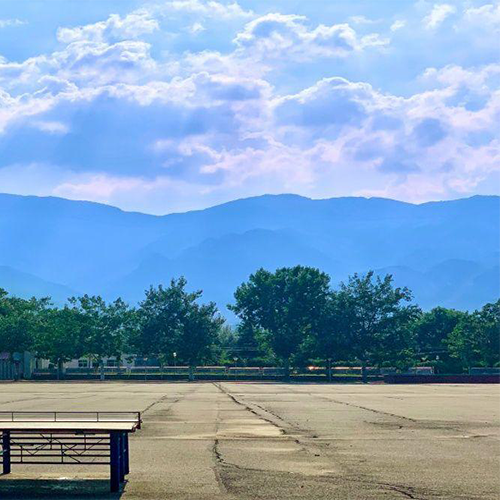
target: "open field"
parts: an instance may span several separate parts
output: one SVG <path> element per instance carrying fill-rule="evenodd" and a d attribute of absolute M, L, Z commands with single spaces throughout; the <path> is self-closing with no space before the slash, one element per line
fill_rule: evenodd
<path fill-rule="evenodd" d="M 121 495 L 108 494 L 108 467 L 83 467 L 13 466 L 13 474 L 0 477 L 0 498 L 99 498 L 196 500 L 233 499 L 337 499 L 347 500 L 398 499 L 500 499 L 500 394 L 498 385 L 427 385 L 401 386 L 379 385 L 295 385 L 255 383 L 0 383 L 0 410 L 134 410 L 143 411 L 144 428 L 131 437 L 131 473 Z M 67 478 L 64 482 L 53 481 L 60 477 Z"/>

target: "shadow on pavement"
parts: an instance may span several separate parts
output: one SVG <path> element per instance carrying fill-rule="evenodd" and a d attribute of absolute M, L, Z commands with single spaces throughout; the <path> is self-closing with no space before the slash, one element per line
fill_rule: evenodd
<path fill-rule="evenodd" d="M 17 478 L 7 477 L 0 474 L 0 499 L 41 499 L 74 500 L 91 498 L 96 499 L 107 499 L 111 500 L 121 498 L 123 491 L 123 486 L 121 492 L 113 493 L 109 492 L 109 480 L 103 479 L 59 479 L 55 478 L 47 479 L 43 478 L 33 479 Z"/>

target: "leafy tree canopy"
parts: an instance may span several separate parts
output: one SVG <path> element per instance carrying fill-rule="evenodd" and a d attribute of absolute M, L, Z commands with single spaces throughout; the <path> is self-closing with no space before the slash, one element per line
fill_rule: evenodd
<path fill-rule="evenodd" d="M 249 280 L 238 287 L 235 293 L 235 304 L 229 306 L 246 324 L 261 329 L 265 332 L 267 341 L 277 356 L 282 359 L 287 369 L 291 356 L 297 353 L 299 347 L 308 335 L 317 330 L 321 323 L 331 291 L 329 285 L 330 279 L 328 275 L 314 268 L 299 266 L 291 268 L 282 268 L 272 272 L 261 269 L 250 276 Z"/>

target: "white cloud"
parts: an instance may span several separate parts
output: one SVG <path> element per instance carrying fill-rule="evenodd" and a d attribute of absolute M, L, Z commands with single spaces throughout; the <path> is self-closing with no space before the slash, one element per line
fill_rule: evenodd
<path fill-rule="evenodd" d="M 370 85 L 337 77 L 327 78 L 297 93 L 278 97 L 266 80 L 204 73 L 163 81 L 152 81 L 142 84 L 117 84 L 83 90 L 56 79 L 45 77 L 44 83 L 58 93 L 46 92 L 30 100 L 14 99 L 4 92 L 0 97 L 7 106 L 26 116 L 29 111 L 31 125 L 50 134 L 65 134 L 68 125 L 58 118 L 57 108 L 64 102 L 65 108 L 105 97 L 116 99 L 116 107 L 108 109 L 108 119 L 125 108 L 125 102 L 136 102 L 155 118 L 163 107 L 173 122 L 204 122 L 201 113 L 213 108 L 215 112 L 209 119 L 210 130 L 190 136 L 168 137 L 168 130 L 158 129 L 159 138 L 148 145 L 158 164 L 166 166 L 161 174 L 120 175 L 117 171 L 100 171 L 72 175 L 53 184 L 49 194 L 114 203 L 133 208 L 129 203 L 140 203 L 137 193 L 160 200 L 160 192 L 195 192 L 199 205 L 231 198 L 230 193 L 252 194 L 296 190 L 309 196 L 329 196 L 343 192 L 385 195 L 417 201 L 446 196 L 450 192 L 467 194 L 499 168 L 500 152 L 498 133 L 478 146 L 468 142 L 470 134 L 491 133 L 495 128 L 496 118 L 500 113 L 500 95 L 490 88 L 490 81 L 499 71 L 495 64 L 476 70 L 469 70 L 456 66 L 428 70 L 423 77 L 426 82 L 438 87 L 406 98 L 379 92 Z M 464 87 L 483 94 L 486 103 L 481 109 L 469 110 L 458 97 Z M 190 171 L 190 181 L 170 175 L 180 164 Z M 130 119 L 137 120 L 135 113 Z"/>
<path fill-rule="evenodd" d="M 435 4 L 429 14 L 422 21 L 426 29 L 435 29 L 441 25 L 448 17 L 456 12 L 456 7 L 452 5 L 448 4 Z"/>
<path fill-rule="evenodd" d="M 26 24 L 26 22 L 18 19 L 0 19 L 0 28 L 13 27 L 24 25 Z"/>
<path fill-rule="evenodd" d="M 59 135 L 68 133 L 69 127 L 65 124 L 60 122 L 54 121 L 33 121 L 30 125 L 44 132 L 51 134 L 55 134 Z"/>
<path fill-rule="evenodd" d="M 313 29 L 308 28 L 307 19 L 303 16 L 274 13 L 254 19 L 245 26 L 244 30 L 237 35 L 234 40 L 240 50 L 263 59 L 268 58 L 274 59 L 289 58 L 295 58 L 301 60 L 313 59 L 319 57 L 344 57 L 353 52 L 372 46 L 386 45 L 390 42 L 376 34 L 367 35 L 359 39 L 355 31 L 347 24 L 340 24 L 328 26 L 320 25 Z"/>
<path fill-rule="evenodd" d="M 211 18 L 230 20 L 230 19 L 247 18 L 254 16 L 253 12 L 244 10 L 237 2 L 223 3 L 212 0 L 168 0 L 161 8 L 162 10 L 172 12 L 196 14 L 202 17 Z"/>
<path fill-rule="evenodd" d="M 62 91 L 58 86 L 87 85 L 95 86 L 118 82 L 134 82 L 153 77 L 158 68 L 156 61 L 150 55 L 150 44 L 137 40 L 126 40 L 111 44 L 103 42 L 80 41 L 71 43 L 62 50 L 53 53 L 49 55 L 42 55 L 31 58 L 21 63 L 0 62 L 0 84 L 4 83 L 4 88 L 11 88 L 19 92 L 31 92 L 49 88 L 53 91 Z"/>
<path fill-rule="evenodd" d="M 159 29 L 158 21 L 152 17 L 150 13 L 144 9 L 132 12 L 123 18 L 116 14 L 112 14 L 107 20 L 88 25 L 71 28 L 59 28 L 57 32 L 57 37 L 60 42 L 69 43 L 85 41 L 96 42 L 116 41 L 139 38 L 142 35 L 151 33 Z"/>
<path fill-rule="evenodd" d="M 173 179 L 166 176 L 159 176 L 154 179 L 146 179 L 138 177 L 116 176 L 105 174 L 87 174 L 83 175 L 74 175 L 62 182 L 56 183 L 45 193 L 70 199 L 95 201 L 119 206 L 129 210 L 137 210 L 138 207 L 145 212 L 161 215 L 172 212 L 204 208 L 211 197 L 213 188 L 208 184 Z"/>
<path fill-rule="evenodd" d="M 368 18 L 367 17 L 362 15 L 357 15 L 359 16 L 352 16 L 348 19 L 354 24 L 367 25 L 380 23 L 382 21 L 378 19 L 376 20 L 375 20 Z"/>
<path fill-rule="evenodd" d="M 500 28 L 500 2 L 496 2 L 494 3 L 490 3 L 476 8 L 472 7 L 465 10 L 464 17 L 464 21 L 481 28 L 488 26 L 492 27 L 498 31 Z"/>
<path fill-rule="evenodd" d="M 11 192 L 46 194 L 114 203 L 126 208 L 161 211 L 197 208 L 240 196 L 273 192 L 291 191 L 315 197 L 360 193 L 372 193 L 417 201 L 471 192 L 493 175 L 500 165 L 498 118 L 500 114 L 499 63 L 470 68 L 455 64 L 429 69 L 414 83 L 424 88 L 407 97 L 385 93 L 365 81 L 358 82 L 339 77 L 338 60 L 324 62 L 324 58 L 355 58 L 368 48 L 384 47 L 389 41 L 375 33 L 362 36 L 348 24 L 310 26 L 307 17 L 274 13 L 252 19 L 235 36 L 233 49 L 177 54 L 155 50 L 139 37 L 158 30 L 161 22 L 179 12 L 193 16 L 179 22 L 179 33 L 200 33 L 206 25 L 212 30 L 212 20 L 247 20 L 251 15 L 236 3 L 178 0 L 123 17 L 115 16 L 91 25 L 59 30 L 59 37 L 64 46 L 52 53 L 38 55 L 20 63 L 0 59 L 0 134 L 12 145 L 28 127 L 37 142 L 15 151 L 0 148 L 0 185 Z M 324 64 L 326 76 L 304 88 L 286 64 L 298 62 Z M 435 28 L 452 13 L 439 4 L 428 15 L 427 23 Z M 482 15 L 494 20 L 494 7 L 467 10 L 470 22 Z M 294 78 L 292 91 L 276 75 L 283 66 Z M 60 165 L 52 165 L 54 148 L 61 155 L 73 149 L 80 152 L 63 158 Z M 396 20 L 389 29 L 394 32 L 405 27 L 405 20 Z M 370 24 L 364 19 L 356 19 L 357 24 Z"/>
<path fill-rule="evenodd" d="M 489 93 L 491 92 L 491 88 L 495 87 L 494 79 L 500 77 L 500 63 L 486 65 L 480 68 L 475 68 L 467 69 L 455 64 L 450 65 L 440 68 L 428 68 L 421 77 L 428 83 L 436 83 L 440 85 L 457 88 L 462 85 L 474 90 Z"/>
<path fill-rule="evenodd" d="M 190 26 L 189 25 L 188 31 L 192 34 L 196 34 L 205 31 L 206 29 L 201 23 L 197 22 L 195 22 L 195 23 Z"/>
<path fill-rule="evenodd" d="M 407 25 L 407 22 L 404 20 L 395 20 L 390 27 L 390 30 L 393 32 L 397 31 L 403 28 Z"/>

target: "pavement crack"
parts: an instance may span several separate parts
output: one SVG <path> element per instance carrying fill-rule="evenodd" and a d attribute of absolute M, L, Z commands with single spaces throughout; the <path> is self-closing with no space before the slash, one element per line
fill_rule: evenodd
<path fill-rule="evenodd" d="M 300 447 L 300 451 L 307 453 L 316 457 L 320 456 L 322 451 L 320 447 L 319 443 L 311 443 L 310 440 L 316 439 L 318 436 L 310 431 L 303 429 L 292 423 L 284 419 L 278 415 L 255 403 L 248 403 L 239 399 L 219 383 L 212 383 L 223 393 L 234 402 L 258 418 L 272 425 L 279 431 L 281 435 L 294 442 Z"/>
<path fill-rule="evenodd" d="M 400 419 L 414 423 L 418 423 L 418 420 L 408 417 L 400 415 L 382 411 L 383 410 L 376 410 L 376 409 L 350 403 L 322 396 L 317 396 L 321 399 L 338 404 L 356 408 L 359 409 L 381 415 Z"/>
<path fill-rule="evenodd" d="M 211 450 L 214 462 L 214 466 L 213 469 L 215 477 L 221 493 L 228 493 L 229 489 L 227 485 L 221 472 L 220 468 L 228 465 L 225 461 L 221 453 L 219 446 L 220 442 L 217 436 L 219 431 L 220 425 L 220 404 L 221 403 L 217 402 L 217 411 L 215 421 L 214 437 L 214 441 Z"/>
<path fill-rule="evenodd" d="M 425 500 L 425 498 L 423 497 L 417 496 L 416 497 L 413 489 L 408 487 L 404 488 L 400 486 L 393 485 L 381 483 L 375 483 L 378 484 L 384 488 L 399 493 L 405 497 L 405 498 L 409 498 L 415 500 Z"/>
<path fill-rule="evenodd" d="M 272 425 L 278 429 L 281 434 L 286 434 L 285 429 L 280 426 L 270 418 L 264 416 L 247 404 L 241 401 L 232 394 L 218 383 L 213 383 L 215 387 L 216 387 L 223 393 L 228 397 L 235 403 L 240 406 L 242 406 L 248 411 L 254 415 Z"/>
<path fill-rule="evenodd" d="M 149 411 L 155 406 L 164 402 L 168 400 L 169 396 L 169 394 L 165 394 L 157 400 L 152 403 L 145 408 L 145 409 L 141 411 L 141 414 L 144 414 Z M 188 396 L 194 393 L 197 388 L 183 394 L 179 397 L 171 402 L 172 403 L 168 406 L 167 411 L 170 411 L 174 405 L 184 399 Z"/>
<path fill-rule="evenodd" d="M 147 412 L 151 409 L 156 405 L 161 403 L 167 400 L 168 396 L 169 395 L 165 395 L 163 396 L 146 407 L 141 413 L 143 414 Z M 173 401 L 171 405 L 172 406 L 176 403 L 182 399 L 182 397 Z"/>

